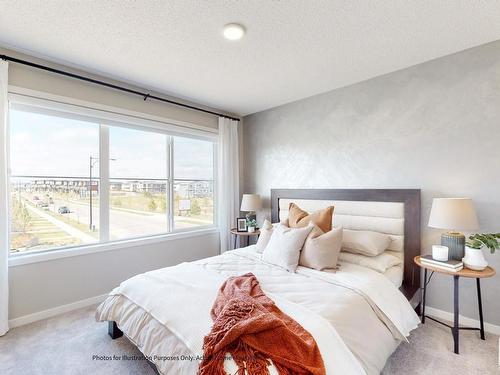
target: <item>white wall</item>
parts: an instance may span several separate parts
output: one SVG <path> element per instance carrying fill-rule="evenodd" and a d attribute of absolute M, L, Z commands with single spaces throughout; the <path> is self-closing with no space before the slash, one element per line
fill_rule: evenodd
<path fill-rule="evenodd" d="M 9 267 L 9 288 L 10 294 L 9 319 L 14 319 L 107 293 L 122 281 L 139 273 L 217 254 L 219 250 L 219 236 L 217 232 L 194 237 L 166 241 L 159 243 L 71 257 L 23 265 Z M 140 97 L 127 94 L 16 64 L 9 64 L 9 85 L 35 90 L 115 107 L 170 119 L 187 122 L 217 130 L 218 121 L 216 116 L 150 100 L 145 102 Z M 104 78 L 0 48 L 0 53 L 48 65 L 56 68 L 81 74 L 131 88 L 131 86 Z"/>
<path fill-rule="evenodd" d="M 9 290 L 10 294 L 9 313 L 9 320 L 107 293 L 126 279 L 140 273 L 196 259 L 217 255 L 219 247 L 219 233 L 213 233 L 194 237 L 174 240 L 148 245 L 64 258 L 37 263 L 9 267 Z"/>

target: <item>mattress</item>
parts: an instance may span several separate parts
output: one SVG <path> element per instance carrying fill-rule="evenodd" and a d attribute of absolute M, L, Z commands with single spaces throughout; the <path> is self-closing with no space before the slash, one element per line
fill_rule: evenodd
<path fill-rule="evenodd" d="M 393 321 L 381 318 L 380 311 L 384 307 L 374 304 L 374 300 L 385 300 L 386 307 L 389 302 L 395 305 L 390 307 L 397 314 L 385 314 L 394 318 L 399 313 L 410 331 L 418 325 L 418 318 L 404 297 L 399 298 L 397 288 L 374 271 L 360 267 L 344 267 L 334 283 L 328 281 L 330 276 L 323 272 L 300 268 L 296 274 L 288 272 L 276 266 L 268 264 L 260 260 L 252 247 L 226 253 L 222 255 L 193 262 L 200 269 L 225 277 L 251 272 L 257 276 L 264 292 L 273 298 L 285 300 L 292 305 L 296 305 L 314 317 L 324 320 L 339 337 L 349 354 L 336 362 L 338 369 L 342 369 L 342 362 L 351 360 L 357 362 L 350 369 L 358 367 L 363 371 L 335 371 L 339 373 L 356 373 L 379 374 L 388 358 L 404 338 L 394 333 Z M 188 340 L 183 340 L 182 327 L 174 327 L 168 324 L 168 320 L 154 313 L 155 309 L 145 303 L 137 302 L 144 300 L 144 294 L 153 293 L 149 290 L 141 289 L 131 294 L 124 293 L 120 286 L 100 305 L 96 313 L 96 319 L 100 321 L 113 320 L 130 340 L 154 363 L 161 374 L 196 374 L 199 361 Z M 341 284 L 342 276 L 349 280 L 350 272 L 354 275 L 351 279 L 358 280 L 366 279 L 368 288 L 363 291 Z M 143 274 L 152 279 L 161 280 L 171 271 L 167 268 Z M 211 308 L 206 306 L 198 313 L 205 316 Z M 341 345 L 336 347 L 333 355 L 338 355 Z M 373 280 L 373 291 L 369 290 L 370 280 Z M 209 324 L 204 330 L 203 334 L 207 334 L 210 328 Z M 233 372 L 237 369 L 228 367 L 227 372 Z M 380 295 L 368 298 L 367 293 Z M 171 308 L 166 300 L 165 310 Z M 167 317 L 169 312 L 162 311 Z M 124 283 L 133 282 L 133 278 Z M 147 296 L 151 301 L 154 296 Z"/>

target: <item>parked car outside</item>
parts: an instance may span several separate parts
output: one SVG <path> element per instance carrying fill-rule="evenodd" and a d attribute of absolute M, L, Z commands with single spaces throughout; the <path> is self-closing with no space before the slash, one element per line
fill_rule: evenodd
<path fill-rule="evenodd" d="M 61 214 L 66 214 L 71 212 L 69 208 L 66 206 L 61 206 L 60 208 L 59 206 L 58 213 Z"/>

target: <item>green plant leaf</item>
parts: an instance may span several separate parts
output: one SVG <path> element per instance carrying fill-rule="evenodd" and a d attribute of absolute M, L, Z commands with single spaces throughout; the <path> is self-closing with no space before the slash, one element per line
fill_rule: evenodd
<path fill-rule="evenodd" d="M 500 237 L 500 233 L 485 233 L 481 234 L 474 234 L 469 236 L 469 240 L 467 242 L 467 246 L 478 249 L 484 246 L 490 249 L 490 253 L 495 253 L 496 250 L 500 248 L 500 244 L 498 240 Z"/>

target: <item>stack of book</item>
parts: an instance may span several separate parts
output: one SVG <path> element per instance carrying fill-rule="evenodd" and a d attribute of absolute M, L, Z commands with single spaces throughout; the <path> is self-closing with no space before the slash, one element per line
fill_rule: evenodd
<path fill-rule="evenodd" d="M 442 261 L 434 260 L 431 255 L 423 255 L 425 256 L 421 256 L 421 263 L 424 265 L 428 265 L 437 268 L 452 272 L 457 272 L 463 269 L 463 262 L 455 260 Z"/>

